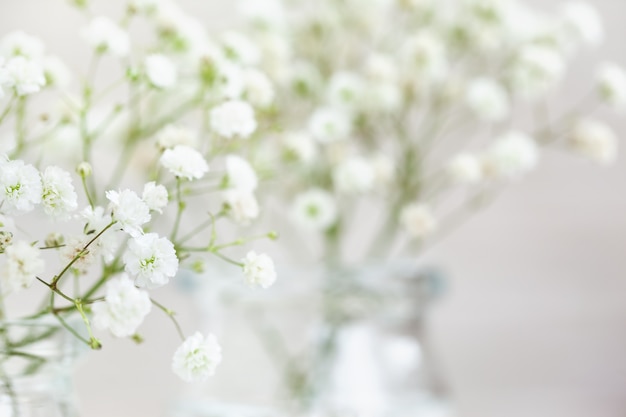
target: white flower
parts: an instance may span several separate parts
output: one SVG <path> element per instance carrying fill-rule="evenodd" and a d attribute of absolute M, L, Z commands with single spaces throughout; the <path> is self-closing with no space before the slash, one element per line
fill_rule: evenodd
<path fill-rule="evenodd" d="M 29 35 L 22 31 L 15 31 L 5 35 L 0 42 L 0 55 L 5 57 L 22 56 L 30 60 L 41 60 L 43 57 L 45 49 L 45 45 L 39 38 Z"/>
<path fill-rule="evenodd" d="M 617 158 L 617 137 L 613 130 L 604 123 L 594 119 L 584 119 L 576 123 L 570 138 L 570 143 L 573 149 L 580 154 L 593 160 L 601 164 L 610 164 Z"/>
<path fill-rule="evenodd" d="M 214 57 L 210 56 L 203 57 L 201 61 L 203 65 L 208 65 L 211 73 L 216 73 L 216 88 L 219 93 L 219 97 L 226 99 L 239 99 L 244 95 L 246 87 L 244 75 L 245 71 L 238 65 L 232 62 L 225 60 L 220 57 Z"/>
<path fill-rule="evenodd" d="M 248 101 L 254 106 L 261 108 L 265 108 L 271 105 L 274 100 L 275 94 L 273 85 L 267 75 L 257 69 L 251 68 L 245 70 L 243 73 L 243 79 L 245 95 L 246 100 Z"/>
<path fill-rule="evenodd" d="M 394 165 L 395 162 L 392 157 L 383 153 L 380 153 L 370 158 L 370 163 L 374 171 L 375 177 L 375 182 L 378 187 L 383 187 L 389 184 L 394 178 L 396 174 L 396 169 Z"/>
<path fill-rule="evenodd" d="M 14 88 L 18 96 L 22 96 L 38 92 L 46 83 L 46 78 L 42 66 L 37 62 L 20 56 L 16 56 L 8 61 L 4 69 L 4 73 L 2 78 L 5 78 L 4 83 L 7 87 Z"/>
<path fill-rule="evenodd" d="M 97 206 L 95 207 L 87 206 L 80 214 L 86 223 L 83 232 L 88 235 L 100 232 L 102 230 L 112 221 L 112 217 L 107 213 L 103 207 Z M 99 252 L 104 258 L 108 262 L 112 261 L 120 243 L 118 237 L 115 233 L 103 233 L 95 243 L 99 249 Z"/>
<path fill-rule="evenodd" d="M 125 273 L 107 282 L 106 289 L 105 301 L 93 305 L 93 323 L 96 328 L 104 330 L 109 330 L 115 337 L 129 337 L 136 333 L 137 329 L 142 323 L 151 310 L 151 303 L 149 294 L 146 291 L 136 288 L 131 279 Z"/>
<path fill-rule="evenodd" d="M 495 141 L 484 156 L 483 165 L 484 175 L 508 179 L 517 177 L 530 171 L 536 166 L 539 158 L 539 151 L 537 146 L 533 139 L 526 135 L 520 132 L 513 131 L 504 135 Z"/>
<path fill-rule="evenodd" d="M 189 180 L 198 179 L 202 178 L 209 170 L 209 167 L 206 161 L 200 152 L 188 146 L 182 145 L 178 145 L 171 149 L 166 149 L 160 159 L 161 165 L 170 171 L 174 175 L 181 178 L 185 178 Z"/>
<path fill-rule="evenodd" d="M 0 163 L 0 200 L 4 211 L 15 212 L 24 212 L 31 211 L 35 204 L 40 204 L 43 190 L 39 172 L 32 165 L 28 165 L 20 160 L 13 160 Z"/>
<path fill-rule="evenodd" d="M 468 86 L 466 94 L 466 102 L 468 106 L 480 120 L 495 122 L 501 121 L 509 115 L 509 103 L 507 94 L 504 88 L 494 80 L 487 78 L 479 78 L 472 81 Z"/>
<path fill-rule="evenodd" d="M 331 108 L 319 108 L 314 112 L 309 120 L 308 128 L 313 137 L 319 142 L 323 144 L 334 142 L 347 139 L 351 133 L 352 127 L 352 120 L 345 112 Z"/>
<path fill-rule="evenodd" d="M 110 208 L 112 211 L 112 217 L 117 223 L 118 227 L 133 237 L 140 235 L 143 231 L 141 226 L 151 220 L 150 210 L 147 204 L 133 191 L 126 189 L 121 191 L 115 191 L 111 190 L 106 192 L 106 197 L 110 202 Z"/>
<path fill-rule="evenodd" d="M 255 132 L 257 127 L 254 110 L 250 104 L 244 101 L 238 100 L 231 100 L 225 102 L 211 110 L 210 115 L 210 124 L 213 131 L 224 138 L 231 138 L 236 137 L 247 138 Z"/>
<path fill-rule="evenodd" d="M 232 60 L 247 66 L 253 66 L 258 64 L 261 57 L 261 53 L 258 47 L 245 35 L 241 33 L 232 31 L 228 31 L 221 35 L 221 42 L 225 51 L 225 55 Z"/>
<path fill-rule="evenodd" d="M 174 277 L 178 270 L 178 261 L 174 246 L 167 238 L 161 238 L 155 233 L 146 233 L 148 234 L 136 236 L 129 241 L 127 250 L 123 258 L 125 266 L 125 271 L 135 278 L 135 284 L 140 287 L 145 287 L 151 289 L 159 287 L 168 283 L 170 278 Z"/>
<path fill-rule="evenodd" d="M 428 30 L 424 30 L 407 39 L 400 49 L 400 55 L 407 68 L 411 73 L 418 72 L 411 76 L 420 78 L 420 81 L 426 83 L 440 81 L 445 78 L 448 72 L 448 62 L 447 58 L 446 47 L 441 38 Z"/>
<path fill-rule="evenodd" d="M 163 149 L 173 148 L 178 145 L 183 145 L 193 147 L 197 144 L 198 140 L 196 132 L 190 129 L 170 124 L 159 131 L 156 136 L 157 143 L 160 148 Z"/>
<path fill-rule="evenodd" d="M 46 168 L 41 177 L 43 189 L 42 196 L 42 204 L 46 214 L 55 218 L 62 219 L 68 219 L 69 213 L 77 209 L 77 195 L 74 188 L 70 174 L 66 171 L 56 166 L 51 166 Z"/>
<path fill-rule="evenodd" d="M 293 220 L 300 226 L 310 229 L 323 231 L 334 225 L 338 217 L 338 210 L 336 202 L 332 194 L 322 189 L 311 189 L 296 196 L 291 211 Z"/>
<path fill-rule="evenodd" d="M 158 185 L 153 181 L 145 184 L 143 190 L 142 196 L 142 200 L 146 203 L 150 210 L 155 211 L 162 213 L 162 209 L 167 206 L 168 202 L 168 193 L 166 188 L 162 185 Z"/>
<path fill-rule="evenodd" d="M 365 64 L 365 71 L 369 79 L 370 79 L 376 82 L 389 83 L 395 84 L 398 79 L 398 69 L 394 60 L 389 56 L 378 53 L 374 53 L 369 55 Z"/>
<path fill-rule="evenodd" d="M 283 26 L 285 22 L 285 15 L 283 5 L 280 0 L 244 0 L 240 2 L 238 9 L 245 18 L 254 23 L 263 27 L 275 28 L 279 28 Z"/>
<path fill-rule="evenodd" d="M 227 180 L 227 187 L 250 192 L 255 190 L 258 185 L 258 178 L 256 173 L 248 161 L 243 158 L 236 155 L 227 155 L 225 161 Z"/>
<path fill-rule="evenodd" d="M 597 46 L 603 41 L 604 35 L 604 31 L 601 18 L 596 8 L 587 2 L 583 1 L 574 1 L 565 4 L 563 11 L 563 18 L 566 31 L 579 41 L 592 46 Z"/>
<path fill-rule="evenodd" d="M 408 232 L 413 238 L 424 238 L 436 231 L 438 225 L 437 221 L 429 207 L 423 204 L 417 203 L 406 206 L 402 211 L 400 217 L 400 223 Z"/>
<path fill-rule="evenodd" d="M 172 369 L 174 373 L 186 382 L 203 382 L 207 380 L 209 376 L 214 375 L 216 368 L 222 360 L 221 348 L 214 335 L 210 334 L 205 338 L 200 332 L 196 332 L 195 334 L 187 338 L 183 343 L 176 351 L 173 357 Z"/>
<path fill-rule="evenodd" d="M 230 218 L 236 223 L 244 226 L 248 224 L 259 216 L 260 211 L 258 203 L 254 195 L 251 191 L 242 189 L 230 189 L 222 192 L 222 196 L 223 204 L 227 207 Z"/>
<path fill-rule="evenodd" d="M 364 92 L 366 88 L 363 81 L 359 75 L 351 72 L 341 71 L 333 74 L 329 82 L 327 90 L 327 97 L 328 101 L 332 106 L 349 110 L 352 110 L 363 104 L 363 100 Z"/>
<path fill-rule="evenodd" d="M 449 162 L 446 168 L 448 176 L 454 183 L 461 184 L 474 184 L 482 180 L 482 168 L 480 159 L 476 156 L 469 153 L 460 153 L 453 157 Z"/>
<path fill-rule="evenodd" d="M 531 99 L 535 98 L 544 93 L 561 79 L 565 69 L 565 63 L 562 57 L 556 49 L 551 47 L 538 45 L 530 45 L 523 48 L 514 64 L 510 74 L 511 87 L 516 94 L 524 98 Z"/>
<path fill-rule="evenodd" d="M 65 88 L 70 84 L 72 76 L 70 69 L 67 66 L 58 56 L 47 56 L 42 63 L 47 85 L 53 85 L 61 88 Z"/>
<path fill-rule="evenodd" d="M 59 253 L 64 264 L 67 264 L 73 261 L 72 267 L 73 270 L 78 271 L 82 274 L 86 274 L 90 266 L 96 261 L 98 252 L 101 248 L 95 241 L 85 252 L 83 249 L 91 237 L 79 236 L 72 236 L 66 240 L 64 246 L 60 249 Z M 101 238 L 96 242 L 100 241 Z"/>
<path fill-rule="evenodd" d="M 173 87 L 177 80 L 177 69 L 173 62 L 167 57 L 161 54 L 152 54 L 148 56 L 144 60 L 146 74 L 151 84 L 155 87 L 165 89 Z"/>
<path fill-rule="evenodd" d="M 250 251 L 241 261 L 243 264 L 243 274 L 248 285 L 253 286 L 258 286 L 265 289 L 273 285 L 276 280 L 277 275 L 276 274 L 273 260 L 267 254 L 257 254 L 253 251 Z"/>
<path fill-rule="evenodd" d="M 6 261 L 0 278 L 2 285 L 2 293 L 8 294 L 23 288 L 28 288 L 35 280 L 36 276 L 44 272 L 44 262 L 40 256 L 40 251 L 25 241 L 18 241 L 6 248 L 4 253 L 6 257 Z"/>
<path fill-rule="evenodd" d="M 626 104 L 626 72 L 621 66 L 611 63 L 603 63 L 598 69 L 596 73 L 596 87 L 601 99 L 610 105 L 617 108 Z"/>
<path fill-rule="evenodd" d="M 315 142 L 307 132 L 289 132 L 282 135 L 281 138 L 282 145 L 285 147 L 289 157 L 294 157 L 299 160 L 305 162 L 311 162 L 317 154 L 317 147 Z"/>
<path fill-rule="evenodd" d="M 124 57 L 128 55 L 130 51 L 130 39 L 128 33 L 114 22 L 105 16 L 100 16 L 93 19 L 88 26 L 83 31 L 82 35 L 86 42 L 95 49 L 100 52 L 109 52 L 118 57 Z"/>
<path fill-rule="evenodd" d="M 333 172 L 333 180 L 335 187 L 339 192 L 351 194 L 363 193 L 371 190 L 375 183 L 375 172 L 371 164 L 367 159 L 360 157 L 351 157 L 338 165 Z"/>

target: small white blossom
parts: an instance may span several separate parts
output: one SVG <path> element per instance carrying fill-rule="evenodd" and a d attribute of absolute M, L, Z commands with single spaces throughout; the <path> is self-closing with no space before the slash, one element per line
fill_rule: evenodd
<path fill-rule="evenodd" d="M 4 85 L 10 88 L 14 88 L 17 95 L 24 96 L 38 92 L 46 84 L 46 80 L 43 68 L 38 62 L 20 56 L 16 56 L 8 61 L 4 69 L 3 77 Z"/>
<path fill-rule="evenodd" d="M 626 72 L 621 66 L 611 63 L 603 63 L 598 69 L 596 75 L 596 88 L 602 100 L 615 108 L 623 107 L 626 103 Z"/>
<path fill-rule="evenodd" d="M 375 182 L 377 186 L 382 187 L 389 185 L 391 181 L 395 178 L 396 173 L 396 169 L 394 165 L 395 161 L 388 154 L 380 153 L 370 158 L 370 163 L 374 171 L 375 177 Z"/>
<path fill-rule="evenodd" d="M 22 31 L 15 31 L 5 35 L 0 42 L 0 55 L 5 57 L 22 56 L 30 60 L 40 60 L 44 57 L 45 46 L 41 39 L 28 34 Z"/>
<path fill-rule="evenodd" d="M 338 217 L 338 209 L 335 199 L 332 194 L 322 189 L 311 189 L 296 196 L 291 211 L 292 217 L 296 224 L 309 229 L 323 231 L 334 225 Z"/>
<path fill-rule="evenodd" d="M 221 42 L 227 57 L 235 61 L 244 65 L 251 66 L 257 65 L 260 61 L 261 56 L 261 52 L 257 46 L 245 35 L 241 33 L 232 31 L 228 31 L 221 35 Z"/>
<path fill-rule="evenodd" d="M 479 78 L 472 81 L 468 86 L 466 94 L 466 102 L 468 106 L 480 120 L 495 122 L 501 121 L 509 115 L 509 103 L 507 94 L 504 88 L 494 80 L 487 78 Z"/>
<path fill-rule="evenodd" d="M 227 207 L 229 217 L 236 223 L 243 226 L 250 224 L 250 222 L 259 216 L 260 211 L 258 203 L 254 195 L 251 191 L 243 189 L 230 189 L 222 192 L 223 205 Z"/>
<path fill-rule="evenodd" d="M 156 136 L 157 143 L 160 149 L 165 149 L 173 148 L 179 145 L 183 145 L 193 147 L 197 144 L 198 138 L 196 132 L 190 129 L 169 124 L 159 131 Z"/>
<path fill-rule="evenodd" d="M 133 237 L 143 234 L 142 225 L 151 220 L 150 210 L 147 204 L 133 191 L 126 189 L 121 191 L 115 191 L 111 190 L 106 192 L 106 197 L 110 202 L 110 208 L 112 211 L 112 218 L 117 222 L 117 226 Z"/>
<path fill-rule="evenodd" d="M 136 333 L 137 330 L 151 310 L 151 303 L 149 294 L 146 291 L 136 288 L 131 279 L 127 275 L 123 274 L 115 278 L 111 279 L 106 286 L 106 293 L 104 302 L 97 303 L 93 305 L 93 323 L 96 328 L 104 330 L 109 330 L 115 337 L 129 337 Z"/>
<path fill-rule="evenodd" d="M 365 71 L 369 79 L 376 82 L 390 83 L 395 84 L 398 79 L 398 69 L 394 60 L 389 56 L 378 53 L 374 53 L 369 55 L 365 64 Z"/>
<path fill-rule="evenodd" d="M 270 28 L 279 28 L 283 26 L 285 22 L 285 16 L 283 4 L 280 0 L 242 0 L 239 5 L 238 9 L 246 19 L 260 26 Z"/>
<path fill-rule="evenodd" d="M 362 104 L 365 89 L 365 84 L 359 75 L 355 73 L 345 71 L 341 71 L 333 74 L 329 82 L 327 90 L 327 98 L 331 106 L 348 110 L 353 110 Z"/>
<path fill-rule="evenodd" d="M 417 203 L 406 206 L 402 211 L 400 217 L 400 223 L 412 237 L 420 239 L 428 236 L 435 232 L 438 226 L 437 221 L 429 207 L 423 204 Z"/>
<path fill-rule="evenodd" d="M 347 139 L 350 135 L 352 130 L 352 120 L 345 112 L 331 108 L 319 108 L 312 114 L 308 124 L 308 128 L 313 137 L 320 143 L 325 144 Z"/>
<path fill-rule="evenodd" d="M 311 135 L 306 132 L 287 132 L 281 136 L 281 141 L 289 157 L 294 157 L 299 160 L 306 163 L 310 162 L 314 159 L 318 152 L 316 144 Z"/>
<path fill-rule="evenodd" d="M 107 17 L 100 16 L 93 19 L 83 31 L 82 35 L 86 42 L 95 49 L 100 52 L 109 52 L 114 55 L 120 57 L 124 57 L 128 55 L 130 51 L 130 38 L 127 32 Z"/>
<path fill-rule="evenodd" d="M 174 64 L 169 58 L 161 54 L 151 54 L 145 58 L 144 62 L 145 66 L 146 76 L 152 85 L 158 88 L 165 89 L 173 87 L 176 83 L 178 75 L 176 66 Z"/>
<path fill-rule="evenodd" d="M 236 155 L 227 155 L 225 161 L 227 180 L 227 187 L 250 192 L 255 190 L 258 185 L 258 178 L 256 173 L 248 161 L 243 158 Z"/>
<path fill-rule="evenodd" d="M 602 122 L 594 119 L 583 119 L 574 126 L 570 139 L 570 144 L 575 151 L 584 156 L 601 164 L 607 165 L 615 161 L 617 154 L 618 141 L 615 133 L 609 126 Z"/>
<path fill-rule="evenodd" d="M 72 236 L 66 240 L 64 246 L 59 251 L 60 257 L 64 264 L 73 263 L 71 268 L 76 271 L 78 271 L 82 274 L 86 274 L 88 270 L 93 264 L 96 261 L 98 252 L 101 247 L 94 242 L 86 251 L 83 250 L 91 237 L 79 236 Z"/>
<path fill-rule="evenodd" d="M 72 76 L 70 69 L 67 66 L 58 56 L 47 56 L 42 63 L 47 85 L 53 85 L 60 88 L 66 88 L 70 84 Z"/>
<path fill-rule="evenodd" d="M 333 171 L 333 180 L 335 188 L 340 192 L 351 194 L 364 193 L 371 190 L 375 183 L 375 172 L 371 164 L 367 159 L 360 157 L 351 157 L 339 164 Z"/>
<path fill-rule="evenodd" d="M 265 289 L 273 285 L 277 277 L 273 261 L 267 254 L 258 254 L 251 250 L 241 261 L 243 264 L 243 273 L 247 284 L 251 286 L 258 286 Z"/>
<path fill-rule="evenodd" d="M 449 162 L 446 168 L 448 176 L 453 183 L 460 184 L 474 184 L 480 182 L 483 175 L 481 161 L 477 156 L 469 153 L 460 153 L 452 158 Z"/>
<path fill-rule="evenodd" d="M 202 178 L 209 170 L 209 167 L 205 159 L 200 152 L 188 146 L 182 145 L 178 145 L 172 149 L 166 149 L 160 159 L 161 165 L 170 171 L 174 175 L 181 178 L 185 178 L 189 180 L 198 179 Z"/>
<path fill-rule="evenodd" d="M 259 108 L 265 108 L 269 106 L 273 103 L 275 95 L 274 87 L 265 73 L 253 68 L 244 70 L 243 74 L 244 92 L 246 100 L 251 104 Z"/>
<path fill-rule="evenodd" d="M 168 193 L 166 188 L 162 185 L 158 185 L 153 181 L 145 184 L 143 190 L 142 196 L 142 200 L 146 203 L 150 210 L 155 211 L 162 213 L 162 209 L 167 206 L 168 202 Z"/>
<path fill-rule="evenodd" d="M 563 17 L 566 33 L 576 38 L 576 40 L 592 46 L 597 46 L 604 40 L 604 31 L 601 18 L 596 8 L 586 1 L 573 1 L 565 4 L 563 11 Z"/>
<path fill-rule="evenodd" d="M 561 79 L 565 69 L 565 63 L 563 58 L 555 48 L 547 46 L 537 45 L 530 45 L 523 48 L 514 64 L 510 74 L 511 87 L 516 94 L 524 98 L 533 99 L 544 93 Z"/>
<path fill-rule="evenodd" d="M 84 233 L 90 235 L 94 233 L 98 233 L 111 223 L 112 219 L 111 215 L 107 213 L 103 207 L 98 206 L 94 207 L 88 206 L 79 214 L 85 220 Z M 104 258 L 108 262 L 112 261 L 119 246 L 120 242 L 117 235 L 114 233 L 103 233 L 95 243 L 99 249 L 99 252 Z"/>
<path fill-rule="evenodd" d="M 428 83 L 440 81 L 446 77 L 449 66 L 447 56 L 446 47 L 441 38 L 428 30 L 424 30 L 407 39 L 400 49 L 400 54 L 403 61 L 411 73 L 416 72 L 413 76 L 419 78 L 421 82 Z"/>
<path fill-rule="evenodd" d="M 255 132 L 257 127 L 254 110 L 250 104 L 244 101 L 238 100 L 231 100 L 223 103 L 212 109 L 210 113 L 210 124 L 213 131 L 222 137 L 230 139 L 236 137 L 247 138 Z"/>
<path fill-rule="evenodd" d="M 537 165 L 539 157 L 539 152 L 538 147 L 534 140 L 528 136 L 520 132 L 513 131 L 506 134 L 495 141 L 484 156 L 483 161 L 483 171 L 487 176 L 508 179 L 518 177 L 530 171 Z"/>
<path fill-rule="evenodd" d="M 77 209 L 78 204 L 77 201 L 78 198 L 74 188 L 70 174 L 66 171 L 56 166 L 51 166 L 46 168 L 41 177 L 43 189 L 42 198 L 42 204 L 46 214 L 58 219 L 68 219 L 69 213 Z"/>
<path fill-rule="evenodd" d="M 204 382 L 215 373 L 216 367 L 221 363 L 222 359 L 221 348 L 214 335 L 210 334 L 205 338 L 200 332 L 196 332 L 195 334 L 187 338 L 183 343 L 176 351 L 173 357 L 172 369 L 174 373 L 186 382 Z"/>
<path fill-rule="evenodd" d="M 25 164 L 22 160 L 5 161 L 0 166 L 0 201 L 3 205 L 3 210 L 11 212 L 27 212 L 33 210 L 35 204 L 40 204 L 43 190 L 40 175 L 36 168 L 31 165 Z"/>
<path fill-rule="evenodd" d="M 44 262 L 40 255 L 40 251 L 25 241 L 18 241 L 7 247 L 4 252 L 6 259 L 2 273 L 0 277 L 3 294 L 9 294 L 23 288 L 28 288 L 35 281 L 36 276 L 44 272 Z"/>
<path fill-rule="evenodd" d="M 161 238 L 155 233 L 147 233 L 147 234 L 136 236 L 128 242 L 128 248 L 123 258 L 125 266 L 125 271 L 135 278 L 135 284 L 140 287 L 144 287 L 151 289 L 159 287 L 168 283 L 170 278 L 174 277 L 178 270 L 178 261 L 174 246 L 167 238 Z"/>

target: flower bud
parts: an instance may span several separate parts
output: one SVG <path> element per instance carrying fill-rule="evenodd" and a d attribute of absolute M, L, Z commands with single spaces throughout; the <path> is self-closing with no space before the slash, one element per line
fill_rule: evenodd
<path fill-rule="evenodd" d="M 81 162 L 77 167 L 76 169 L 76 173 L 83 178 L 85 178 L 91 176 L 92 172 L 92 167 L 90 163 L 86 162 Z"/>

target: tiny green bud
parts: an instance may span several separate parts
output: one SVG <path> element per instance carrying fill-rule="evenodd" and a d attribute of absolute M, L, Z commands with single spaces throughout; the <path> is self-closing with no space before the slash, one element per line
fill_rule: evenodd
<path fill-rule="evenodd" d="M 83 178 L 85 178 L 91 176 L 92 172 L 92 167 L 90 163 L 86 162 L 81 162 L 77 167 L 76 169 L 76 173 Z"/>
<path fill-rule="evenodd" d="M 97 339 L 93 337 L 89 340 L 89 346 L 94 350 L 100 350 L 102 347 L 102 342 Z"/>
<path fill-rule="evenodd" d="M 140 344 L 144 342 L 144 338 L 140 335 L 139 334 L 135 334 L 131 336 L 131 340 L 137 344 Z"/>
<path fill-rule="evenodd" d="M 199 274 L 203 273 L 205 270 L 205 265 L 204 261 L 200 259 L 201 260 L 197 260 L 192 263 L 191 268 L 193 271 Z"/>
<path fill-rule="evenodd" d="M 279 236 L 278 232 L 274 231 L 270 231 L 267 235 L 268 238 L 272 240 L 276 240 L 280 237 Z"/>
<path fill-rule="evenodd" d="M 126 77 L 132 82 L 139 80 L 140 75 L 140 71 L 135 67 L 129 67 L 126 72 Z"/>
<path fill-rule="evenodd" d="M 12 241 L 13 235 L 11 232 L 5 231 L 0 231 L 0 251 L 4 251 L 10 245 Z"/>

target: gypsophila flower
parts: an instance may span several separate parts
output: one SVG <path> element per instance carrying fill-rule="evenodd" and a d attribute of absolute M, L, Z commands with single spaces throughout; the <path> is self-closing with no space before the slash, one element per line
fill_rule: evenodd
<path fill-rule="evenodd" d="M 243 272 L 246 283 L 251 286 L 257 286 L 266 289 L 273 285 L 277 277 L 273 261 L 267 254 L 258 254 L 254 251 L 250 251 L 241 261 L 243 264 Z"/>
<path fill-rule="evenodd" d="M 400 223 L 412 238 L 422 239 L 429 236 L 437 230 L 437 221 L 429 207 L 424 204 L 418 203 L 414 203 L 403 208 L 400 217 Z"/>
<path fill-rule="evenodd" d="M 79 214 L 85 221 L 85 225 L 83 231 L 84 235 L 90 235 L 99 232 L 112 222 L 112 218 L 110 214 L 107 213 L 103 207 L 97 206 L 94 207 L 88 206 Z M 99 248 L 98 252 L 104 257 L 105 261 L 110 262 L 114 257 L 120 243 L 118 238 L 115 233 L 104 233 L 94 244 Z"/>
<path fill-rule="evenodd" d="M 359 75 L 351 72 L 342 71 L 333 74 L 328 84 L 327 95 L 328 102 L 335 107 L 351 110 L 362 104 L 365 88 L 364 82 Z"/>
<path fill-rule="evenodd" d="M 177 69 L 173 62 L 167 57 L 161 54 L 151 54 L 145 58 L 144 62 L 145 66 L 146 75 L 151 84 L 155 87 L 165 89 L 173 87 L 177 80 Z"/>
<path fill-rule="evenodd" d="M 195 334 L 187 338 L 183 343 L 176 351 L 173 357 L 172 368 L 173 372 L 185 382 L 204 382 L 215 373 L 216 367 L 221 363 L 222 359 L 221 348 L 214 335 L 210 334 L 205 338 L 200 332 L 196 332 Z"/>
<path fill-rule="evenodd" d="M 21 289 L 30 287 L 35 280 L 37 275 L 43 273 L 45 264 L 40 255 L 40 251 L 25 241 L 18 241 L 6 248 L 4 254 L 6 258 L 0 278 L 2 286 L 2 293 L 6 295 L 17 291 Z"/>
<path fill-rule="evenodd" d="M 178 260 L 174 246 L 167 238 L 161 238 L 155 233 L 147 233 L 147 234 L 136 236 L 128 242 L 128 248 L 123 258 L 125 266 L 125 271 L 135 278 L 135 284 L 140 287 L 144 287 L 151 289 L 159 287 L 168 283 L 170 278 L 174 277 L 178 270 Z"/>
<path fill-rule="evenodd" d="M 312 139 L 311 135 L 306 132 L 287 132 L 280 137 L 282 143 L 289 158 L 294 158 L 303 162 L 312 162 L 318 153 L 316 142 Z"/>
<path fill-rule="evenodd" d="M 504 135 L 496 140 L 484 156 L 483 161 L 483 172 L 490 177 L 509 179 L 515 178 L 532 170 L 537 164 L 539 157 L 539 153 L 538 148 L 534 140 L 525 134 L 520 132 L 513 131 Z"/>
<path fill-rule="evenodd" d="M 249 190 L 235 188 L 223 191 L 221 194 L 223 205 L 226 207 L 228 216 L 236 223 L 243 226 L 250 224 L 250 222 L 258 217 L 260 213 L 259 205 L 253 193 Z"/>
<path fill-rule="evenodd" d="M 178 145 L 183 145 L 193 147 L 197 144 L 198 138 L 196 132 L 190 129 L 170 124 L 166 126 L 157 133 L 156 138 L 158 146 L 163 150 L 176 147 Z"/>
<path fill-rule="evenodd" d="M 448 176 L 453 183 L 460 184 L 474 184 L 479 182 L 483 177 L 481 162 L 477 156 L 469 153 L 460 153 L 452 158 L 447 165 L 446 169 Z"/>
<path fill-rule="evenodd" d="M 13 160 L 4 162 L 0 164 L 0 200 L 3 205 L 3 211 L 16 212 L 27 212 L 33 210 L 35 204 L 40 204 L 43 190 L 39 172 L 31 165 L 26 164 L 20 160 Z"/>
<path fill-rule="evenodd" d="M 209 167 L 206 161 L 200 152 L 188 146 L 182 145 L 178 145 L 171 149 L 166 149 L 160 159 L 161 165 L 170 171 L 175 177 L 185 178 L 189 180 L 198 179 L 202 178 L 209 170 Z"/>
<path fill-rule="evenodd" d="M 132 280 L 126 274 L 122 274 L 106 283 L 106 293 L 104 302 L 100 302 L 93 305 L 93 323 L 96 328 L 103 330 L 109 330 L 115 337 L 128 337 L 133 335 L 149 313 L 152 306 L 149 295 L 146 291 L 136 288 Z"/>
<path fill-rule="evenodd" d="M 43 68 L 47 85 L 53 85 L 60 88 L 66 88 L 70 84 L 72 77 L 71 71 L 63 61 L 58 56 L 46 56 L 43 62 Z"/>
<path fill-rule="evenodd" d="M 511 71 L 510 76 L 511 87 L 518 96 L 528 99 L 534 99 L 545 92 L 560 80 L 565 69 L 565 64 L 563 58 L 555 48 L 547 46 L 535 45 L 531 45 L 523 47 Z"/>
<path fill-rule="evenodd" d="M 247 102 L 239 100 L 231 100 L 223 103 L 211 110 L 210 115 L 210 125 L 212 130 L 217 134 L 225 138 L 229 139 L 237 137 L 246 139 L 255 132 L 257 128 L 257 123 L 255 117 L 254 109 Z"/>
<path fill-rule="evenodd" d="M 375 172 L 371 164 L 367 159 L 360 157 L 351 157 L 338 165 L 333 172 L 333 182 L 336 189 L 340 192 L 350 194 L 364 193 L 372 189 L 375 181 Z"/>
<path fill-rule="evenodd" d="M 420 81 L 425 83 L 441 81 L 446 75 L 449 67 L 447 58 L 446 47 L 441 38 L 437 36 L 429 30 L 423 30 L 406 40 L 400 51 L 402 59 L 409 71 L 416 71 L 419 75 Z"/>
<path fill-rule="evenodd" d="M 21 31 L 15 31 L 5 35 L 0 42 L 0 55 L 7 57 L 22 56 L 30 60 L 39 60 L 43 58 L 45 47 L 44 43 L 38 38 Z"/>
<path fill-rule="evenodd" d="M 250 66 L 258 64 L 260 60 L 261 54 L 259 49 L 248 37 L 241 33 L 232 31 L 227 31 L 221 35 L 221 42 L 227 57 L 235 61 L 244 65 Z"/>
<path fill-rule="evenodd" d="M 611 63 L 603 63 L 598 69 L 596 73 L 596 88 L 602 100 L 613 107 L 618 108 L 623 107 L 626 103 L 626 72 L 621 66 Z"/>
<path fill-rule="evenodd" d="M 507 93 L 502 86 L 493 80 L 488 78 L 479 78 L 472 81 L 468 86 L 466 94 L 466 102 L 468 106 L 480 120 L 497 122 L 502 120 L 508 116 L 509 112 L 509 105 Z"/>
<path fill-rule="evenodd" d="M 609 126 L 602 122 L 594 119 L 583 119 L 576 123 L 571 134 L 570 140 L 570 144 L 573 149 L 580 154 L 592 160 L 601 164 L 607 165 L 613 162 L 617 156 L 617 136 Z"/>
<path fill-rule="evenodd" d="M 393 158 L 386 154 L 380 153 L 370 158 L 369 162 L 374 172 L 375 182 L 378 187 L 383 187 L 390 184 L 396 175 L 396 170 Z"/>
<path fill-rule="evenodd" d="M 318 142 L 325 144 L 347 139 L 351 133 L 352 127 L 352 123 L 350 117 L 346 113 L 330 108 L 320 108 L 314 112 L 309 120 L 308 127 L 309 131 Z"/>
<path fill-rule="evenodd" d="M 43 189 L 42 196 L 42 202 L 43 208 L 46 214 L 57 219 L 68 219 L 71 212 L 77 209 L 78 204 L 77 201 L 78 198 L 74 188 L 70 174 L 66 171 L 58 167 L 50 166 L 45 169 L 41 176 Z"/>
<path fill-rule="evenodd" d="M 14 88 L 17 95 L 24 96 L 38 92 L 46 84 L 46 80 L 43 68 L 39 63 L 21 56 L 17 56 L 8 61 L 4 69 L 5 73 L 3 78 L 6 78 L 4 85 L 10 88 Z"/>
<path fill-rule="evenodd" d="M 292 219 L 300 226 L 314 230 L 324 231 L 336 223 L 338 216 L 338 211 L 337 204 L 334 197 L 327 191 L 320 189 L 312 189 L 296 195 L 291 211 Z"/>
<path fill-rule="evenodd" d="M 64 245 L 59 252 L 62 261 L 66 264 L 72 262 L 72 270 L 82 274 L 87 274 L 88 270 L 94 263 L 96 261 L 100 246 L 96 244 L 92 244 L 87 250 L 84 249 L 89 239 L 82 236 L 73 236 L 68 238 Z"/>
<path fill-rule="evenodd" d="M 143 233 L 142 225 L 151 220 L 150 210 L 147 204 L 133 191 L 126 189 L 121 191 L 115 191 L 111 190 L 106 192 L 106 197 L 110 202 L 109 208 L 112 210 L 112 218 L 117 222 L 117 226 L 131 236 L 135 237 Z"/>
<path fill-rule="evenodd" d="M 232 188 L 243 191 L 252 192 L 258 187 L 258 178 L 256 173 L 248 161 L 243 158 L 236 155 L 227 155 L 225 161 L 227 181 L 226 182 L 228 188 Z"/>
<path fill-rule="evenodd" d="M 158 185 L 153 181 L 145 184 L 142 195 L 142 199 L 146 204 L 150 210 L 155 211 L 162 213 L 162 209 L 167 206 L 168 202 L 168 192 L 166 188 L 162 185 Z"/>
<path fill-rule="evenodd" d="M 576 38 L 586 44 L 594 46 L 600 44 L 604 37 L 604 31 L 601 19 L 599 13 L 592 5 L 585 1 L 573 1 L 565 4 L 563 11 L 563 17 L 566 33 Z"/>
<path fill-rule="evenodd" d="M 269 106 L 273 103 L 275 95 L 274 88 L 269 78 L 262 72 L 253 68 L 248 68 L 243 72 L 244 94 L 246 100 L 252 105 L 259 108 L 265 108 Z"/>
<path fill-rule="evenodd" d="M 105 16 L 100 16 L 93 19 L 88 26 L 84 29 L 82 34 L 85 41 L 97 51 L 101 53 L 109 52 L 114 55 L 120 57 L 124 57 L 128 55 L 130 51 L 130 39 L 128 33 L 114 22 Z"/>

